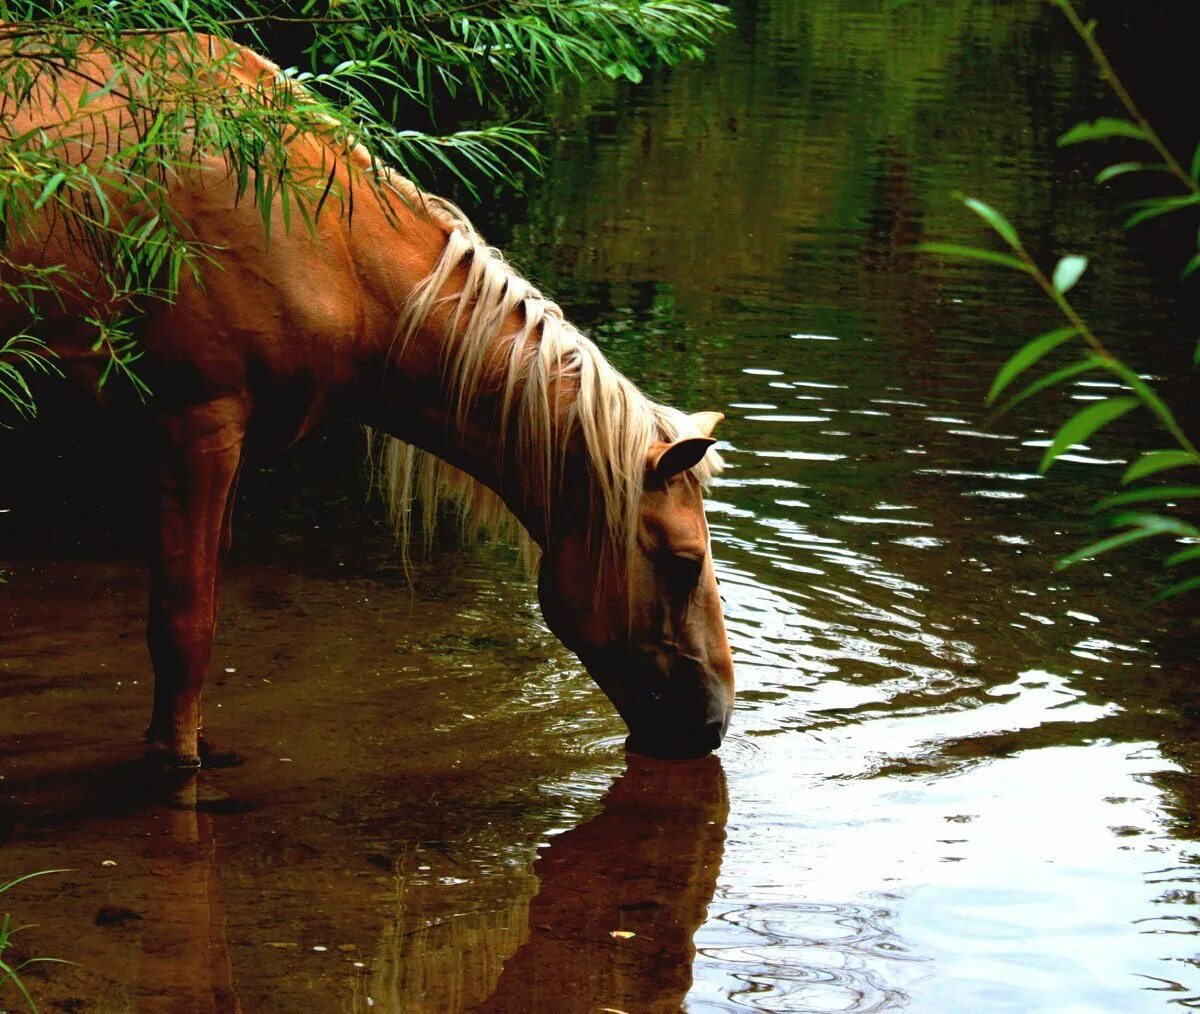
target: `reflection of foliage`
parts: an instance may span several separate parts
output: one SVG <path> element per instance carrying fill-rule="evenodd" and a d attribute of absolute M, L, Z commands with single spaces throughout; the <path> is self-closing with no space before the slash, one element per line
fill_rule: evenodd
<path fill-rule="evenodd" d="M 1098 372 L 1112 375 L 1128 393 L 1091 402 L 1062 423 L 1043 455 L 1039 470 L 1046 472 L 1063 454 L 1136 408 L 1147 410 L 1169 447 L 1143 452 L 1122 474 L 1123 486 L 1179 469 L 1195 470 L 1200 464 L 1200 452 L 1168 404 L 1152 385 L 1106 346 L 1067 296 L 1087 269 L 1087 258 L 1073 253 L 1060 258 L 1051 274 L 1044 271 L 1030 254 L 1012 224 L 992 206 L 976 198 L 959 195 L 965 205 L 981 217 L 1004 242 L 1012 253 L 945 243 L 923 244 L 927 252 L 997 264 L 1029 275 L 1057 307 L 1068 323 L 1026 342 L 996 375 L 987 399 L 992 404 L 1020 376 L 1058 349 L 1074 345 L 1081 356 L 1035 379 L 999 407 L 1000 413 L 1061 383 Z M 1071 0 L 1048 0 L 1060 9 L 1086 46 L 1101 74 L 1125 109 L 1128 119 L 1106 117 L 1076 125 L 1060 137 L 1059 146 L 1121 138 L 1136 141 L 1152 149 L 1147 161 L 1120 161 L 1101 170 L 1096 177 L 1098 184 L 1130 173 L 1155 172 L 1169 175 L 1182 193 L 1153 196 L 1135 202 L 1125 223 L 1126 228 L 1200 204 L 1200 144 L 1188 173 L 1171 153 L 1131 97 L 1095 38 L 1095 22 L 1083 23 Z M 1093 509 L 1104 513 L 1112 533 L 1064 557 L 1057 565 L 1061 568 L 1146 539 L 1167 535 L 1175 543 L 1164 564 L 1168 569 L 1200 560 L 1200 528 L 1179 515 L 1178 502 L 1200 498 L 1200 484 L 1143 485 L 1102 498 Z M 1200 588 L 1200 573 L 1170 583 L 1158 596 L 1164 599 Z M 1182 269 L 1184 279 L 1200 268 L 1199 252 Z M 1199 344 L 1192 359 L 1200 364 Z"/>
<path fill-rule="evenodd" d="M 6 913 L 0 920 L 0 992 L 11 982 L 32 1013 L 37 1014 L 38 1009 L 26 985 L 20 976 L 20 972 L 31 965 L 49 963 L 74 964 L 59 958 L 41 957 L 28 958 L 13 967 L 4 958 L 4 954 L 12 945 L 12 938 L 21 930 L 31 928 L 27 926 L 12 927 L 10 915 Z M 64 870 L 43 870 L 22 876 L 0 885 L 0 894 L 32 878 L 54 873 L 68 872 Z"/>
<path fill-rule="evenodd" d="M 20 0 L 0 7 L 0 301 L 26 311 L 20 333 L 35 333 L 39 315 L 65 293 L 86 308 L 97 335 L 94 351 L 109 355 L 104 379 L 115 373 L 134 381 L 135 350 L 129 316 L 150 301 L 172 299 L 184 272 L 196 277 L 208 256 L 173 210 L 169 190 L 180 175 L 209 160 L 223 161 L 237 185 L 238 197 L 255 201 L 268 232 L 276 209 L 286 228 L 295 218 L 311 230 L 335 180 L 297 170 L 288 149 L 298 132 L 319 133 L 337 151 L 361 142 L 376 158 L 418 178 L 441 166 L 463 177 L 511 178 L 514 165 L 531 165 L 537 157 L 528 125 L 510 123 L 442 135 L 393 127 L 404 101 L 432 109 L 439 100 L 465 91 L 484 104 L 519 98 L 532 100 L 567 77 L 596 73 L 635 80 L 656 60 L 671 63 L 698 56 L 724 22 L 723 8 L 703 0 L 509 0 L 481 5 L 474 0 L 314 0 L 298 5 L 220 0 L 177 4 L 145 0 L 99 5 L 86 0 Z M 269 70 L 254 87 L 230 87 L 228 76 L 239 60 L 238 50 L 211 46 L 205 36 L 235 37 L 265 51 L 265 34 L 307 35 L 307 69 Z M 29 415 L 33 400 L 21 374 L 37 364 L 24 337 L 4 348 L 1 397 Z M 94 277 L 12 252 L 38 249 L 49 222 L 76 252 L 84 250 Z M 122 132 L 112 137 L 107 131 L 114 101 L 121 106 Z M 77 102 L 58 100 L 62 81 L 83 89 Z"/>

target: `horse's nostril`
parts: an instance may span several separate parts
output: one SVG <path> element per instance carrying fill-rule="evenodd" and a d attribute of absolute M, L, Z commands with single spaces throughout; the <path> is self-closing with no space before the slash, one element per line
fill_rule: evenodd
<path fill-rule="evenodd" d="M 727 723 L 723 720 L 717 720 L 706 724 L 702 738 L 707 750 L 715 750 L 721 745 L 726 727 Z"/>

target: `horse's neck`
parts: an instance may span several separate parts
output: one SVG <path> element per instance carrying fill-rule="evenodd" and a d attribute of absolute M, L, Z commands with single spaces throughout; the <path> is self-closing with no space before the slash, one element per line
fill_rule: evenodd
<path fill-rule="evenodd" d="M 511 336 L 523 331 L 523 312 L 516 309 L 500 322 L 478 375 L 480 381 L 464 413 L 449 363 L 453 363 L 470 314 L 455 314 L 457 297 L 466 285 L 469 260 L 455 266 L 447 277 L 427 317 L 409 337 L 397 332 L 414 292 L 435 271 L 447 246 L 448 229 L 404 205 L 395 209 L 399 223 L 354 223 L 356 263 L 373 306 L 366 338 L 371 374 L 361 388 L 370 393 L 364 407 L 369 424 L 448 462 L 498 494 L 538 542 L 547 509 L 525 488 L 519 470 L 506 465 L 505 457 L 515 445 L 516 433 L 501 433 L 497 424 L 503 392 L 504 363 L 512 347 Z"/>

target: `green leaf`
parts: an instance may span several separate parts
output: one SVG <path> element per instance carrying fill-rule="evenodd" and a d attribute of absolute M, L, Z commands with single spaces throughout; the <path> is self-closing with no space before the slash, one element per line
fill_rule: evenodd
<path fill-rule="evenodd" d="M 1188 446 L 1190 440 L 1179 425 L 1172 411 L 1152 387 L 1133 370 L 1120 360 L 1110 357 L 1103 359 L 1104 367 L 1124 381 L 1162 424 L 1181 446 Z"/>
<path fill-rule="evenodd" d="M 1140 512 L 1115 515 L 1110 522 L 1113 527 L 1133 526 L 1150 530 L 1155 534 L 1169 534 L 1181 537 L 1200 537 L 1200 530 L 1195 526 L 1176 517 Z"/>
<path fill-rule="evenodd" d="M 997 417 L 1006 413 L 1025 400 L 1061 382 L 1102 366 L 1104 361 L 1097 356 L 1090 356 L 1081 361 L 1062 368 L 1040 378 L 1027 386 L 1009 400 L 996 411 Z"/>
<path fill-rule="evenodd" d="M 11 888 L 31 879 L 42 876 L 60 873 L 73 872 L 73 868 L 62 868 L 60 869 L 49 869 L 37 871 L 20 876 L 0 886 L 0 893 L 3 893 Z"/>
<path fill-rule="evenodd" d="M 1146 452 L 1127 468 L 1121 479 L 1121 484 L 1127 484 L 1155 473 L 1189 465 L 1200 465 L 1200 455 L 1188 451 L 1171 449 Z"/>
<path fill-rule="evenodd" d="M 1187 592 L 1200 588 L 1200 575 L 1196 575 L 1174 584 L 1168 587 L 1155 595 L 1152 601 L 1161 601 L 1176 597 Z"/>
<path fill-rule="evenodd" d="M 46 202 L 52 198 L 66 178 L 66 173 L 61 171 L 52 175 L 44 186 L 39 196 L 32 207 L 35 211 L 43 207 Z"/>
<path fill-rule="evenodd" d="M 982 218 L 1015 250 L 1020 251 L 1022 247 L 1019 237 L 1015 229 L 1007 219 L 998 211 L 982 200 L 960 193 L 955 193 L 955 197 L 959 200 L 969 209 Z"/>
<path fill-rule="evenodd" d="M 1114 526 L 1128 526 L 1129 530 L 1105 538 L 1072 553 L 1056 562 L 1053 569 L 1062 570 L 1084 559 L 1091 558 L 1143 539 L 1166 534 L 1187 537 L 1200 536 L 1200 531 L 1194 526 L 1175 518 L 1143 513 L 1120 514 L 1112 520 Z"/>
<path fill-rule="evenodd" d="M 1152 198 L 1137 202 L 1133 206 L 1139 209 L 1126 219 L 1124 227 L 1128 229 L 1145 221 L 1184 209 L 1200 202 L 1200 193 L 1183 196 Z"/>
<path fill-rule="evenodd" d="M 1078 143 L 1117 137 L 1127 137 L 1148 142 L 1147 134 L 1137 125 L 1127 120 L 1107 117 L 1102 117 L 1092 122 L 1085 121 L 1078 123 L 1060 137 L 1057 142 L 1060 147 Z"/>
<path fill-rule="evenodd" d="M 1095 180 L 1096 184 L 1102 184 L 1118 176 L 1134 172 L 1151 171 L 1163 171 L 1164 167 L 1153 164 L 1134 162 L 1123 162 L 1108 166 L 1096 175 Z"/>
<path fill-rule="evenodd" d="M 1053 273 L 1053 285 L 1057 292 L 1064 294 L 1076 284 L 1086 269 L 1088 263 L 1087 258 L 1081 255 L 1066 255 L 1060 259 Z"/>
<path fill-rule="evenodd" d="M 1088 406 L 1066 421 L 1060 428 L 1045 453 L 1039 466 L 1039 471 L 1045 473 L 1057 458 L 1067 451 L 1072 445 L 1083 442 L 1101 428 L 1139 405 L 1139 399 L 1125 396 L 1110 398 Z"/>
<path fill-rule="evenodd" d="M 997 396 L 1022 372 L 1039 361 L 1052 350 L 1079 333 L 1078 328 L 1071 325 L 1053 330 L 1041 335 L 1022 346 L 1005 364 L 998 372 L 987 395 L 987 403 L 992 404 Z"/>
<path fill-rule="evenodd" d="M 1188 277 L 1200 268 L 1200 251 L 1192 257 L 1182 271 L 1180 276 L 1183 280 Z"/>
<path fill-rule="evenodd" d="M 1198 142 L 1194 152 L 1190 170 L 1190 173 L 1193 179 L 1200 182 L 1200 142 Z"/>
<path fill-rule="evenodd" d="M 1093 506 L 1092 511 L 1099 511 L 1132 503 L 1200 498 L 1200 486 L 1172 486 L 1170 487 L 1148 487 L 1116 494 L 1103 498 Z"/>
<path fill-rule="evenodd" d="M 930 242 L 919 244 L 918 251 L 950 257 L 983 261 L 1000 265 L 1027 273 L 1031 271 L 1030 267 L 1016 257 L 988 249 L 955 244 Z"/>
<path fill-rule="evenodd" d="M 1173 567 L 1194 560 L 1200 559 L 1200 545 L 1193 545 L 1168 557 L 1164 562 L 1167 567 Z"/>
<path fill-rule="evenodd" d="M 1160 533 L 1152 530 L 1140 528 L 1136 528 L 1115 535 L 1107 537 L 1082 548 L 1058 560 L 1054 565 L 1055 571 L 1065 569 L 1083 560 L 1092 558 L 1129 544 L 1151 537 Z"/>

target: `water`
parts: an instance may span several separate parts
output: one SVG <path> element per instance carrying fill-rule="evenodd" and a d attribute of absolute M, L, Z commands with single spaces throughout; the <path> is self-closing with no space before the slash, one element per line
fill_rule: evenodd
<path fill-rule="evenodd" d="M 1153 565 L 1134 555 L 1054 575 L 1049 562 L 1087 538 L 1086 510 L 1141 439 L 1121 426 L 1040 478 L 1036 460 L 1067 405 L 1105 393 L 1094 381 L 989 426 L 981 403 L 990 375 L 1020 339 L 1059 322 L 1020 278 L 914 256 L 919 241 L 984 239 L 975 220 L 948 196 L 956 187 L 1005 207 L 1037 255 L 1103 254 L 1080 289 L 1080 302 L 1135 355 L 1147 334 L 1160 337 L 1159 371 L 1173 370 L 1168 267 L 1108 247 L 1120 234 L 1117 198 L 1091 186 L 1097 154 L 1053 147 L 1064 126 L 1106 109 L 1075 46 L 1040 3 L 947 3 L 885 16 L 874 3 L 820 2 L 736 6 L 737 27 L 704 64 L 556 99 L 548 173 L 521 198 L 482 202 L 483 227 L 648 390 L 688 409 L 720 409 L 727 471 L 710 493 L 709 516 L 739 680 L 737 721 L 717 760 L 677 766 L 625 759 L 620 722 L 572 658 L 542 628 L 530 589 L 504 549 L 438 547 L 408 588 L 363 484 L 355 435 L 340 429 L 249 476 L 207 700 L 209 730 L 248 762 L 173 788 L 146 776 L 135 744 L 150 705 L 135 510 L 120 478 L 137 466 L 70 446 L 32 498 L 10 472 L 1 523 L 8 584 L 0 591 L 3 874 L 72 867 L 13 889 L 2 902 L 32 928 L 20 947 L 79 963 L 30 969 L 29 982 L 47 1010 L 424 1010 L 1128 1011 L 1200 1004 L 1196 938 L 1195 663 L 1180 617 L 1131 606 L 1152 591 Z"/>

